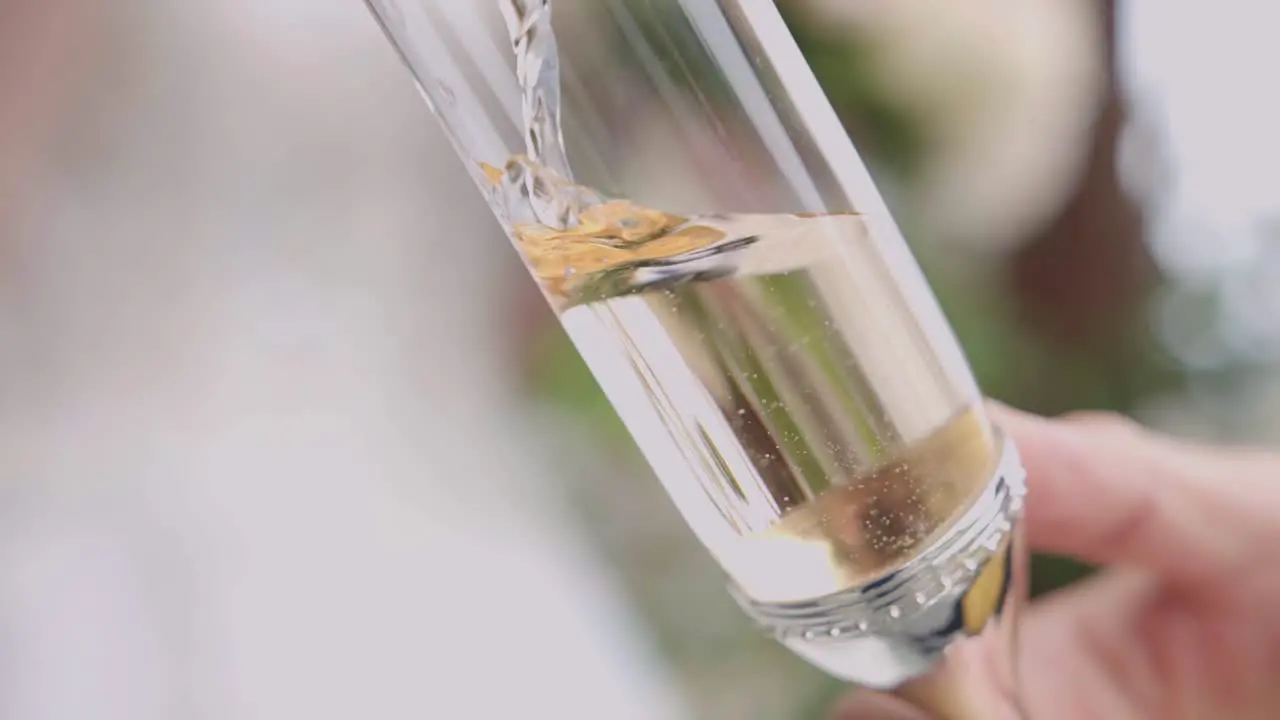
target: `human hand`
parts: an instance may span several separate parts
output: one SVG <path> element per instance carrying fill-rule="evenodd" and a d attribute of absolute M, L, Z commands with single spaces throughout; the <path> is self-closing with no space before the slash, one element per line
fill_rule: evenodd
<path fill-rule="evenodd" d="M 1245 720 L 1280 717 L 1280 475 L 1280 456 L 1253 450 L 1207 447 L 1160 436 L 1122 418 L 1092 413 L 1052 421 L 997 406 L 992 417 L 1017 442 L 1028 471 L 1027 537 L 1032 549 L 1074 557 L 1108 568 L 1097 576 L 1038 601 L 1019 619 L 1019 666 L 1022 701 L 1030 720 Z M 927 717 L 891 696 L 858 690 L 834 714 L 838 720 L 907 720 Z M 1011 706 L 991 720 L 1011 720 L 1018 716 Z"/>

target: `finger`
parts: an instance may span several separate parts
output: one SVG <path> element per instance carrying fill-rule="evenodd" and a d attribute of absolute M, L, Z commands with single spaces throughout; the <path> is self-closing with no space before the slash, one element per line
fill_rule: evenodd
<path fill-rule="evenodd" d="M 1103 574 L 1054 593 L 1030 606 L 1019 624 L 1019 674 L 1021 694 L 1029 716 L 1042 720 L 1063 720 L 1085 718 L 1167 717 L 1158 708 L 1179 705 L 1167 700 L 1182 689 L 1162 686 L 1150 663 L 1150 646 L 1141 632 L 1160 614 L 1161 585 L 1148 574 L 1123 571 Z"/>
<path fill-rule="evenodd" d="M 1016 441 L 1028 472 L 1027 529 L 1029 544 L 1038 550 L 1073 556 L 1091 563 L 1142 567 L 1167 579 L 1204 583 L 1223 576 L 1248 557 L 1248 535 L 1236 527 L 1242 519 L 1239 498 L 1221 487 L 1237 479 L 1215 476 L 1227 473 L 1229 466 L 1206 450 L 1193 450 L 1148 432 L 1123 419 L 1101 416 L 1072 420 L 1049 420 L 996 405 L 991 416 Z"/>
<path fill-rule="evenodd" d="M 1108 573 L 1057 592 L 1029 607 L 1019 621 L 1018 694 L 1027 716 L 1041 720 L 1073 720 L 1084 718 L 1164 717 L 1136 710 L 1159 707 L 1161 688 L 1154 683 L 1144 653 L 1148 649 L 1133 633 L 1149 610 L 1156 586 L 1149 576 L 1136 573 Z M 951 655 L 963 668 L 956 678 L 971 707 L 983 709 L 963 714 L 952 711 L 951 716 L 1003 720 L 1019 717 L 1000 681 L 989 674 L 991 665 L 980 660 L 983 652 L 997 651 L 990 636 L 954 648 Z M 836 706 L 832 720 L 870 720 L 880 718 L 910 720 L 941 720 L 947 712 L 936 713 L 933 718 L 890 695 L 859 689 Z"/>
<path fill-rule="evenodd" d="M 868 690 L 857 690 L 837 704 L 831 716 L 832 720 L 928 720 L 927 716 L 921 711 L 914 708 L 903 700 L 884 693 Z"/>

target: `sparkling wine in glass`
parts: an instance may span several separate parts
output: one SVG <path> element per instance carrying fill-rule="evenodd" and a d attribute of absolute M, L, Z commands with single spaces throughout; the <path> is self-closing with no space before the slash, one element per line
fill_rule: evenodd
<path fill-rule="evenodd" d="M 367 0 L 496 216 L 600 385 L 693 532 L 724 569 L 741 608 L 792 651 L 836 677 L 892 691 L 944 718 L 985 718 L 992 703 L 1014 697 L 1014 608 L 1026 597 L 1027 562 L 1018 527 L 1026 487 L 1016 448 L 989 421 L 962 350 L 857 154 L 771 0 Z M 973 681 L 977 662 L 988 675 Z"/>

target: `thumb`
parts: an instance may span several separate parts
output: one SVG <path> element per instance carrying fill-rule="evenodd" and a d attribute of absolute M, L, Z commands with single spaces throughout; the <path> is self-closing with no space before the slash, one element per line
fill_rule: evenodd
<path fill-rule="evenodd" d="M 991 418 L 1009 434 L 1018 446 L 1028 472 L 1027 535 L 1033 549 L 1072 556 L 1094 564 L 1139 566 L 1166 579 L 1196 584 L 1218 578 L 1249 556 L 1251 534 L 1245 531 L 1250 500 L 1228 484 L 1244 484 L 1245 478 L 1231 477 L 1240 466 L 1224 454 L 1161 437 L 1117 416 L 1092 415 L 1063 420 L 1044 419 L 996 405 Z"/>

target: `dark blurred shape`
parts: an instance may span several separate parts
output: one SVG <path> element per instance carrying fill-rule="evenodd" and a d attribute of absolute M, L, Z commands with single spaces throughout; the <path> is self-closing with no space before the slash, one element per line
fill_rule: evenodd
<path fill-rule="evenodd" d="M 1085 171 L 1057 217 L 1010 258 L 1010 282 L 1019 318 L 1029 333 L 1045 341 L 1049 355 L 1064 363 L 1083 365 L 1086 376 L 1103 376 L 1104 392 L 1086 394 L 1115 409 L 1124 409 L 1136 399 L 1154 346 L 1144 314 L 1146 301 L 1157 280 L 1154 263 L 1145 244 L 1143 211 L 1122 189 L 1117 168 L 1117 147 L 1127 121 L 1127 101 L 1120 87 L 1117 64 L 1116 0 L 1095 0 L 1105 31 L 1105 101 L 1095 126 Z M 1042 377 L 1025 377 L 1020 399 L 1023 405 L 1040 412 L 1057 413 L 1077 407 L 1083 398 L 1077 382 L 1045 382 Z"/>
<path fill-rule="evenodd" d="M 1009 281 L 1018 319 L 1028 335 L 1044 341 L 1046 356 L 1034 372 L 1021 374 L 1015 388 L 1018 404 L 1038 412 L 1056 414 L 1079 408 L 1084 401 L 1118 410 L 1129 409 L 1163 377 L 1154 370 L 1159 363 L 1146 314 L 1147 301 L 1159 278 L 1146 243 L 1143 209 L 1122 188 L 1117 161 L 1119 142 L 1128 120 L 1128 102 L 1121 88 L 1117 58 L 1117 0 L 1094 0 L 1104 28 L 1105 98 L 1094 128 L 1085 171 L 1062 209 L 1048 226 L 1009 257 Z M 1032 592 L 1036 596 L 1068 585 L 1091 573 L 1087 566 L 1067 558 L 1037 556 L 1032 567 Z"/>

